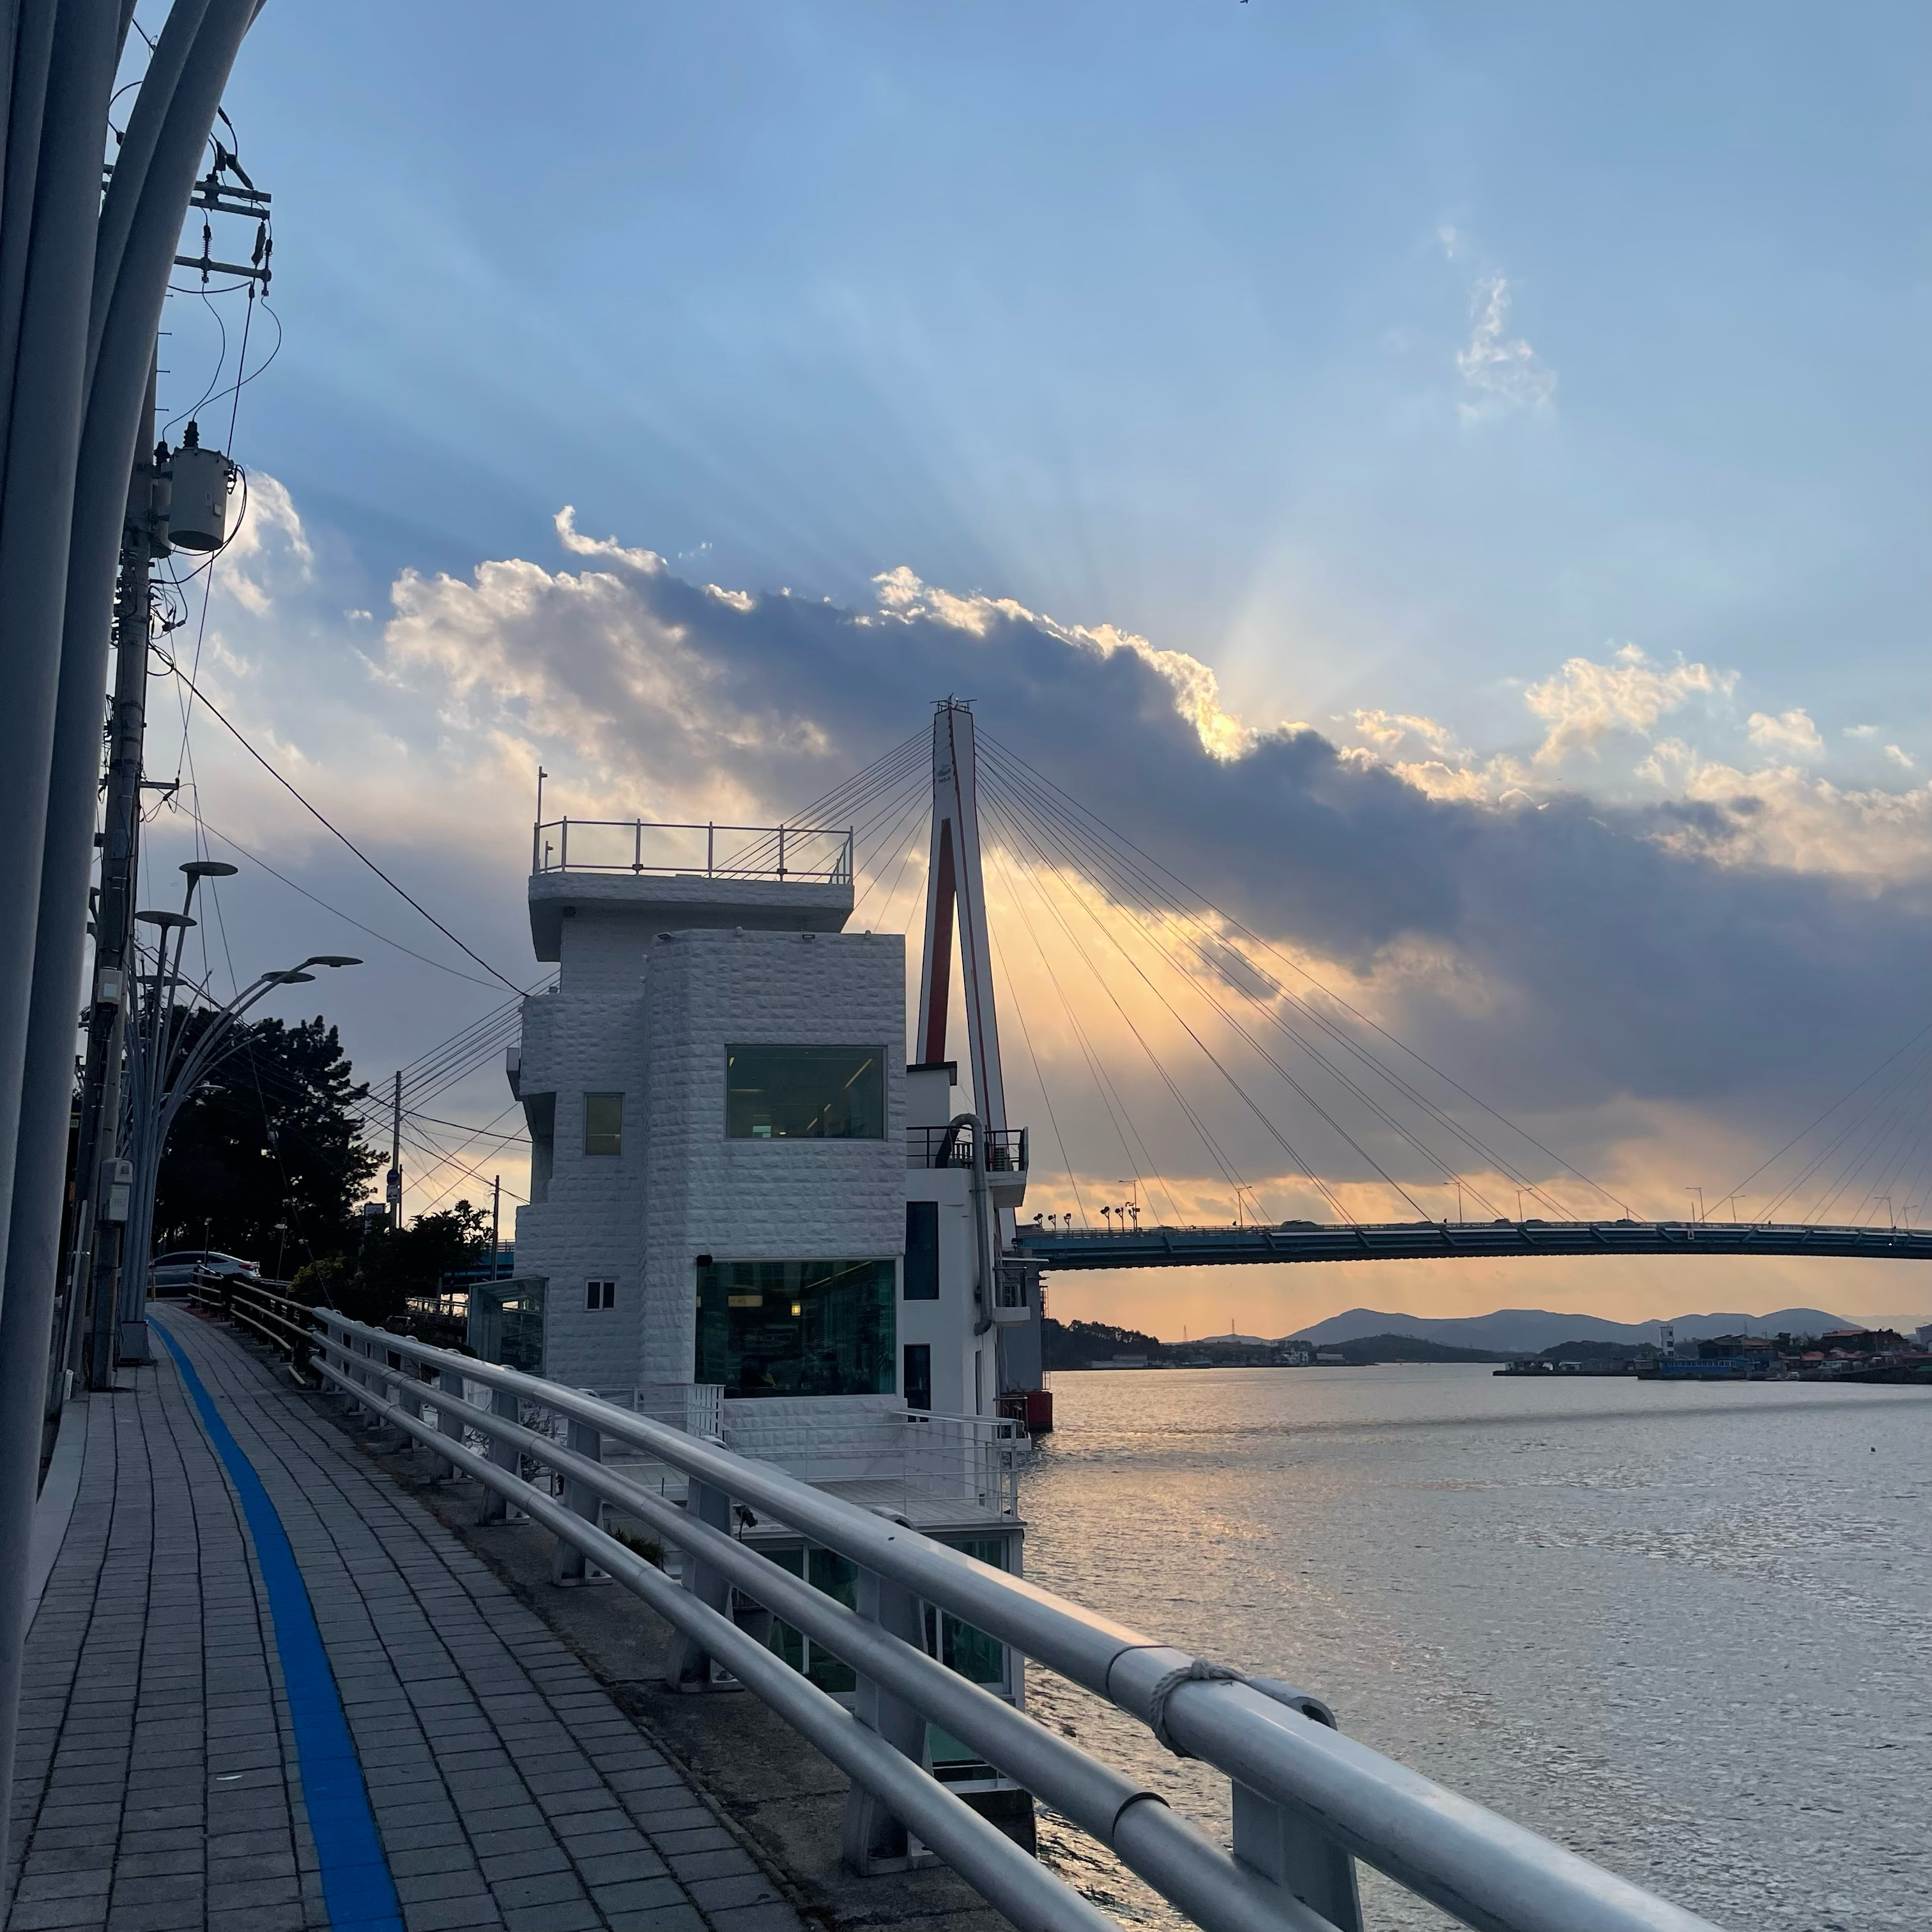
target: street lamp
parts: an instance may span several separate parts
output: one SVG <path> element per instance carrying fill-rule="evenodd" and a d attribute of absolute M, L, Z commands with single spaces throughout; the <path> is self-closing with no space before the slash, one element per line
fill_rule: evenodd
<path fill-rule="evenodd" d="M 124 1244 L 118 1311 L 122 1359 L 146 1360 L 145 1311 L 159 1166 L 174 1120 L 212 1067 L 230 1051 L 237 1023 L 261 999 L 281 986 L 313 982 L 312 965 L 338 969 L 363 963 L 351 956 L 311 956 L 292 967 L 263 973 L 220 1010 L 176 1065 L 173 1009 L 180 979 L 182 941 L 177 940 L 171 970 L 166 957 L 168 933 L 194 922 L 183 914 L 141 913 L 136 916 L 162 928 L 158 973 L 154 976 L 156 1012 L 142 1034 L 140 1072 L 134 1085 L 132 1136 L 134 1176 Z M 190 896 L 200 877 L 230 874 L 236 869 L 212 861 L 182 868 L 190 874 Z M 95 1366 L 98 1385 L 105 1385 L 108 1367 L 98 1354 L 104 1339 L 97 1332 Z"/>

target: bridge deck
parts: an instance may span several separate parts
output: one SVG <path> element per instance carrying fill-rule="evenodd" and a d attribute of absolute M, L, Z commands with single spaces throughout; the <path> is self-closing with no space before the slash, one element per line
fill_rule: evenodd
<path fill-rule="evenodd" d="M 1772 1256 L 1932 1261 L 1932 1230 L 1721 1222 L 1531 1222 L 1316 1224 L 1305 1222 L 1243 1227 L 1150 1226 L 1144 1228 L 1066 1231 L 1022 1226 L 1017 1232 L 1018 1250 L 1052 1270 L 1446 1258 L 1577 1257 L 1595 1255 Z"/>
<path fill-rule="evenodd" d="M 6 1932 L 101 1926 L 112 1932 L 281 1932 L 310 1927 L 521 1932 L 798 1932 L 800 1922 L 741 1845 L 560 1640 L 452 1534 L 355 1454 L 343 1436 L 276 1388 L 266 1370 L 219 1332 L 173 1309 L 156 1321 L 166 1345 L 134 1393 L 94 1398 L 85 1410 L 86 1455 L 72 1517 L 29 1637 L 14 1798 L 14 1850 L 20 1874 Z"/>

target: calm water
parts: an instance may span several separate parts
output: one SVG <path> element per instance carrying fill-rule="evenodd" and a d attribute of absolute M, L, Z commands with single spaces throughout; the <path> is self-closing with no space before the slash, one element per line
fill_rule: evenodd
<path fill-rule="evenodd" d="M 1058 1423 L 1023 1486 L 1030 1576 L 1162 1640 L 1310 1689 L 1333 1704 L 1348 1733 L 1730 1928 L 1924 1928 L 1932 1922 L 1932 1390 L 1796 1385 L 1684 1386 L 1584 1378 L 1557 1384 L 1498 1380 L 1482 1366 L 1088 1373 L 1055 1378 Z M 1223 1836 L 1228 1829 L 1226 1780 L 1160 1751 L 1142 1729 L 1045 1672 L 1034 1672 L 1030 1707 Z M 1063 1872 L 1132 1923 L 1174 1924 L 1165 1906 L 1073 1831 L 1044 1818 L 1043 1848 Z M 1446 1925 L 1442 1916 L 1364 1874 L 1370 1928 Z"/>

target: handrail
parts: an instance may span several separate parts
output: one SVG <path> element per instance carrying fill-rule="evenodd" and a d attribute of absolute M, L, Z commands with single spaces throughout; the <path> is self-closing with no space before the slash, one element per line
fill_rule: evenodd
<path fill-rule="evenodd" d="M 448 1420 L 558 1471 L 571 1490 L 610 1500 L 663 1528 L 700 1575 L 707 1570 L 808 1632 L 890 1694 L 929 1714 L 1090 1830 L 1099 1815 L 1059 1757 L 1026 1755 L 1018 1713 L 995 1719 L 917 1665 L 877 1646 L 899 1640 L 863 1633 L 803 1595 L 754 1550 L 721 1549 L 730 1500 L 740 1500 L 854 1563 L 884 1590 L 933 1604 L 1090 1690 L 1236 1782 L 1235 1866 L 1203 1866 L 1211 1846 L 1178 1844 L 1138 1796 L 1096 1835 L 1210 1932 L 1256 1924 L 1250 1882 L 1258 1873 L 1274 1924 L 1321 1925 L 1296 1898 L 1318 1898 L 1333 1925 L 1358 1926 L 1348 1858 L 1360 1858 L 1482 1932 L 1709 1932 L 1708 1924 L 1352 1741 L 1321 1722 L 1314 1700 L 1215 1667 L 782 1472 L 563 1386 L 316 1312 L 324 1343 L 317 1365 L 329 1381 L 501 1492 L 515 1483 L 522 1507 L 624 1581 L 623 1571 L 600 1552 L 610 1539 L 557 1506 L 534 1509 L 516 1474 L 460 1446 L 440 1412 L 434 1425 L 370 1387 L 409 1382 L 419 1405 L 424 1367 L 520 1404 L 526 1400 L 578 1424 L 568 1449 L 468 1402 Z M 692 1508 L 683 1511 L 602 1467 L 602 1437 L 640 1447 L 690 1479 Z M 676 1604 L 663 1613 L 735 1674 L 694 1594 L 667 1592 Z M 880 1798 L 921 1834 L 897 1780 Z M 962 1725 L 936 1715 L 942 1690 Z"/>

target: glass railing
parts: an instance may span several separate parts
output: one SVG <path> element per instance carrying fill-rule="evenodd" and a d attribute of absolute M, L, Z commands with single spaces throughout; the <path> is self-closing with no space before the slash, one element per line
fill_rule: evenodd
<path fill-rule="evenodd" d="M 805 826 L 742 826 L 715 824 L 673 824 L 634 820 L 607 821 L 564 818 L 532 827 L 532 872 L 594 872 L 847 884 L 851 884 L 853 833 L 847 830 Z"/>

